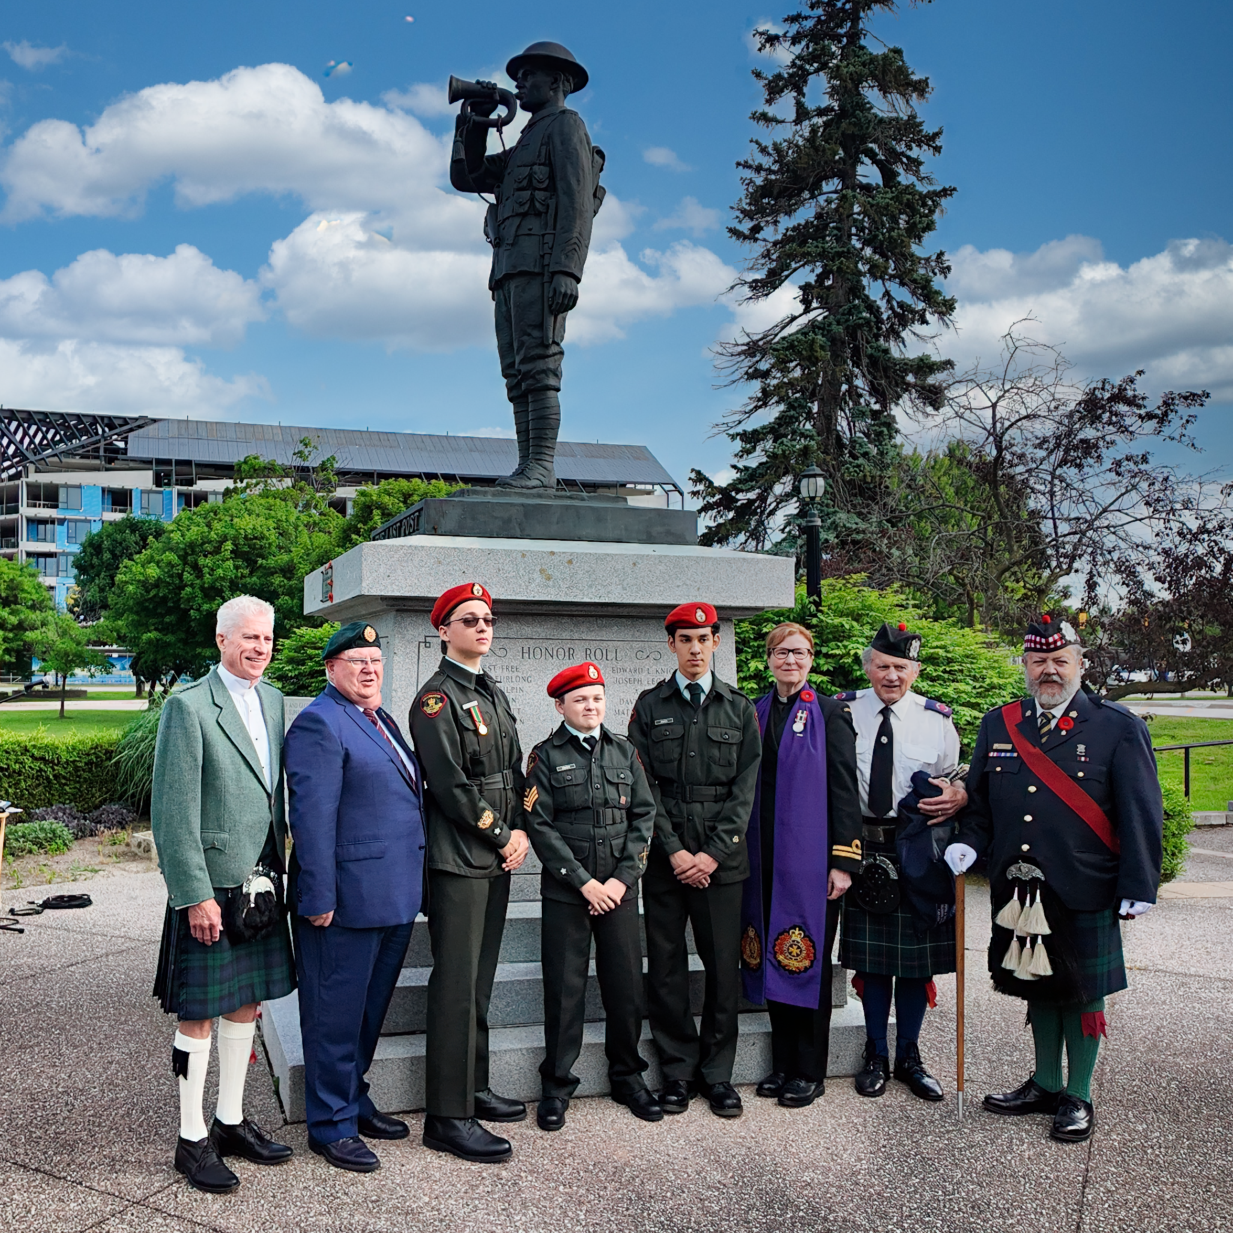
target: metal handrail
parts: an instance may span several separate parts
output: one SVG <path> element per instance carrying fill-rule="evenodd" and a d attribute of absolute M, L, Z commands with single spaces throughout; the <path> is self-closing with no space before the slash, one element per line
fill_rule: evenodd
<path fill-rule="evenodd" d="M 1222 740 L 1160 746 L 1153 747 L 1153 752 L 1184 751 L 1184 795 L 1188 800 L 1190 796 L 1190 749 L 1197 748 L 1233 745 L 1233 739 Z"/>

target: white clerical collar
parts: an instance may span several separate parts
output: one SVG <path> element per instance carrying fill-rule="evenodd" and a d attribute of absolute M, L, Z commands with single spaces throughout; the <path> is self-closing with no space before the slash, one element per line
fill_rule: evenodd
<path fill-rule="evenodd" d="M 589 738 L 595 737 L 597 741 L 600 734 L 600 726 L 598 726 L 590 732 L 583 732 L 566 723 L 564 725 L 569 733 L 576 737 L 580 740 L 585 742 Z"/>
<path fill-rule="evenodd" d="M 689 700 L 689 685 L 696 684 L 701 687 L 704 699 L 709 693 L 713 683 L 713 671 L 709 670 L 704 676 L 692 682 L 678 669 L 675 674 L 676 683 L 684 696 Z"/>
<path fill-rule="evenodd" d="M 220 662 L 216 667 L 216 671 L 226 687 L 231 693 L 245 696 L 256 687 L 258 682 L 239 677 L 228 670 Z"/>

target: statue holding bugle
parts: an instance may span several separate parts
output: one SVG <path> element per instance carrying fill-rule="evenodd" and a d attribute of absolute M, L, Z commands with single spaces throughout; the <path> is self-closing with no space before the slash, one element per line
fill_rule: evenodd
<path fill-rule="evenodd" d="M 565 106 L 565 97 L 587 85 L 588 73 L 564 46 L 540 41 L 509 61 L 507 72 L 517 85 L 515 94 L 490 83 L 449 79 L 449 102 L 461 102 L 450 168 L 451 185 L 459 191 L 493 195 L 485 223 L 485 235 L 494 250 L 489 285 L 494 298 L 496 333 L 502 373 L 513 410 L 518 446 L 518 468 L 497 483 L 510 488 L 555 491 L 554 457 L 560 422 L 560 392 L 566 315 L 575 307 L 591 237 L 592 222 L 605 194 L 598 181 L 604 164 L 604 152 L 592 146 L 581 116 Z M 520 108 L 531 116 L 514 148 L 491 154 L 487 152 L 488 131 L 494 127 L 500 134 Z"/>

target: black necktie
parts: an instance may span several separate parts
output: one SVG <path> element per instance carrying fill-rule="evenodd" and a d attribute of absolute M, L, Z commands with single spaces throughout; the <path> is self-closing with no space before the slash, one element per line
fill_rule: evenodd
<path fill-rule="evenodd" d="M 697 682 L 690 682 L 686 685 L 690 701 L 695 710 L 700 709 L 704 696 L 702 686 Z"/>
<path fill-rule="evenodd" d="M 597 744 L 597 737 L 588 735 L 582 738 L 582 743 L 588 752 L 593 754 Z"/>
<path fill-rule="evenodd" d="M 870 779 L 868 793 L 868 804 L 871 817 L 882 818 L 892 811 L 893 804 L 893 749 L 892 708 L 888 705 L 881 709 L 882 719 L 875 741 L 870 766 Z"/>

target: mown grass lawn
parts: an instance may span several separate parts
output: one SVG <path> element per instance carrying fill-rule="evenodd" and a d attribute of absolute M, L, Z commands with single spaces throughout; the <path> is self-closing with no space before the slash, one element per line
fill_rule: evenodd
<path fill-rule="evenodd" d="M 1191 750 L 1191 807 L 1196 810 L 1226 810 L 1233 797 L 1233 745 Z M 1233 740 L 1233 720 L 1158 717 L 1150 721 L 1149 726 L 1153 745 L 1158 746 L 1202 741 Z M 1179 786 L 1183 784 L 1183 752 L 1177 751 L 1157 754 L 1161 778 Z"/>
<path fill-rule="evenodd" d="M 33 734 L 41 728 L 51 735 L 92 735 L 121 731 L 141 713 L 137 711 L 89 710 L 67 711 L 65 719 L 60 721 L 56 710 L 36 711 L 7 711 L 0 706 L 0 732 L 17 735 Z"/>

